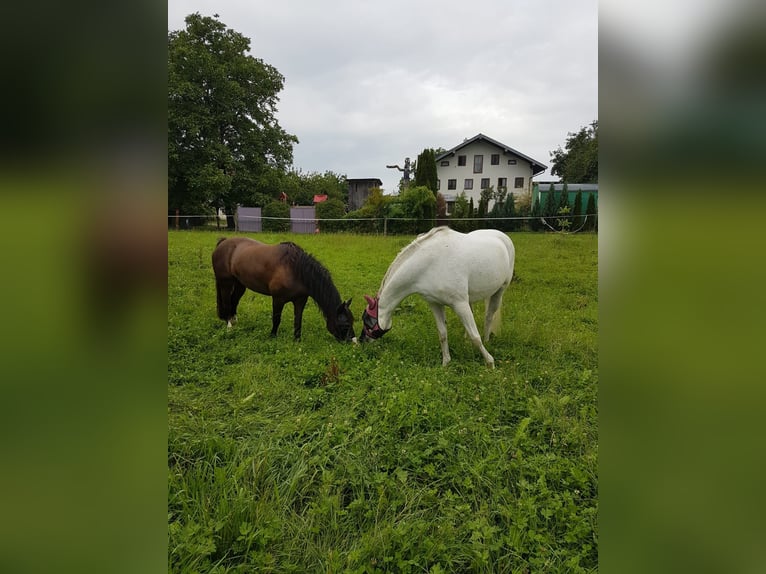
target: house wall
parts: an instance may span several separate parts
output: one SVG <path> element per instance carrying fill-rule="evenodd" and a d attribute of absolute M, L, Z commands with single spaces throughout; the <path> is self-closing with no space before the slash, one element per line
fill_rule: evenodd
<path fill-rule="evenodd" d="M 437 177 L 439 181 L 439 192 L 445 195 L 452 195 L 457 196 L 464 192 L 467 199 L 473 197 L 474 205 L 478 206 L 482 191 L 481 180 L 489 177 L 489 183 L 496 192 L 498 188 L 498 178 L 507 178 L 508 190 L 518 198 L 531 196 L 533 173 L 531 163 L 513 154 L 504 153 L 501 149 L 485 141 L 476 141 L 462 148 L 437 163 Z M 482 173 L 474 173 L 474 155 L 483 155 Z M 500 154 L 500 165 L 491 165 L 491 154 Z M 523 188 L 514 188 L 515 177 L 524 177 Z M 466 156 L 466 166 L 458 166 L 458 158 L 461 154 Z M 452 190 L 448 189 L 448 179 L 456 179 L 456 189 Z M 465 189 L 465 179 L 473 179 L 473 189 Z M 449 166 L 441 166 L 442 161 L 449 161 Z M 515 165 L 509 165 L 507 160 L 515 160 Z M 488 209 L 493 207 L 495 201 L 490 201 Z"/>

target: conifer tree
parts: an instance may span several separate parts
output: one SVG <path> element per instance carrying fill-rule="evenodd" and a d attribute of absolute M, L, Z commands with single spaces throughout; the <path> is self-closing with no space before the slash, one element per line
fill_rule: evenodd
<path fill-rule="evenodd" d="M 590 193 L 587 204 L 585 213 L 588 217 L 586 221 L 586 225 L 585 228 L 589 230 L 596 230 L 596 219 L 597 211 L 595 197 L 595 193 Z"/>
<path fill-rule="evenodd" d="M 583 222 L 582 211 L 582 191 L 578 190 L 575 196 L 573 210 L 572 209 L 573 221 L 573 229 L 578 229 L 582 226 Z"/>

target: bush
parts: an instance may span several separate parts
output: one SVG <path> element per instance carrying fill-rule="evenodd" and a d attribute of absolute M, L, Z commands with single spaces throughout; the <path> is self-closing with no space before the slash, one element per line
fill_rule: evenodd
<path fill-rule="evenodd" d="M 316 215 L 319 220 L 330 219 L 343 219 L 345 215 L 345 207 L 343 203 L 340 199 L 329 199 L 316 205 Z M 319 224 L 320 231 L 326 231 L 331 232 L 345 229 L 346 227 L 342 221 L 320 221 Z"/>
<path fill-rule="evenodd" d="M 273 201 L 265 206 L 262 211 L 263 223 L 263 230 L 273 232 L 284 232 L 289 231 L 291 227 L 290 222 L 290 207 L 285 203 L 277 201 Z M 279 219 L 270 219 L 272 218 L 281 218 Z"/>

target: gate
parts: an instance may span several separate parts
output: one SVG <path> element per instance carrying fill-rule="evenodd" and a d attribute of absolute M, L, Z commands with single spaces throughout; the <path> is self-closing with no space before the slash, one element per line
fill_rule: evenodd
<path fill-rule="evenodd" d="M 236 214 L 236 225 L 237 231 L 252 232 L 262 232 L 262 216 L 260 207 L 244 207 L 238 206 Z"/>
<path fill-rule="evenodd" d="M 317 224 L 314 206 L 294 206 L 290 207 L 291 226 L 292 233 L 307 234 L 313 234 L 316 230 Z"/>

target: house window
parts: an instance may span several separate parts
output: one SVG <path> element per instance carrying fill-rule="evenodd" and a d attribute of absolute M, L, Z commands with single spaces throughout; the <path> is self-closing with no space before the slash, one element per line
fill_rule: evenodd
<path fill-rule="evenodd" d="M 481 188 L 482 190 L 487 189 L 490 187 L 490 178 L 482 178 L 481 181 Z"/>
<path fill-rule="evenodd" d="M 464 155 L 459 155 L 458 158 L 458 166 L 465 166 L 466 164 L 466 156 Z"/>
<path fill-rule="evenodd" d="M 440 189 L 440 181 L 441 180 L 437 179 L 436 186 L 436 190 L 439 191 Z"/>
<path fill-rule="evenodd" d="M 449 179 L 448 182 L 448 190 L 456 190 L 456 179 Z"/>
<path fill-rule="evenodd" d="M 473 179 L 465 179 L 464 182 L 464 189 L 468 190 L 472 190 L 473 188 Z"/>
<path fill-rule="evenodd" d="M 506 189 L 507 187 L 507 178 L 501 177 L 502 178 L 498 178 L 497 184 L 498 192 L 502 189 Z"/>
<path fill-rule="evenodd" d="M 514 187 L 518 189 L 524 187 L 524 178 L 522 177 L 516 177 L 514 180 Z"/>
<path fill-rule="evenodd" d="M 499 165 L 500 161 L 500 155 L 498 154 L 492 154 L 491 157 L 491 165 Z"/>
<path fill-rule="evenodd" d="M 440 162 L 440 166 L 444 167 L 449 166 L 449 161 L 447 160 L 443 160 Z"/>
<path fill-rule="evenodd" d="M 483 171 L 483 155 L 474 155 L 474 160 L 473 173 L 482 173 Z"/>
<path fill-rule="evenodd" d="M 514 159 L 509 159 L 507 163 L 509 164 L 507 165 L 516 165 L 517 161 Z"/>

